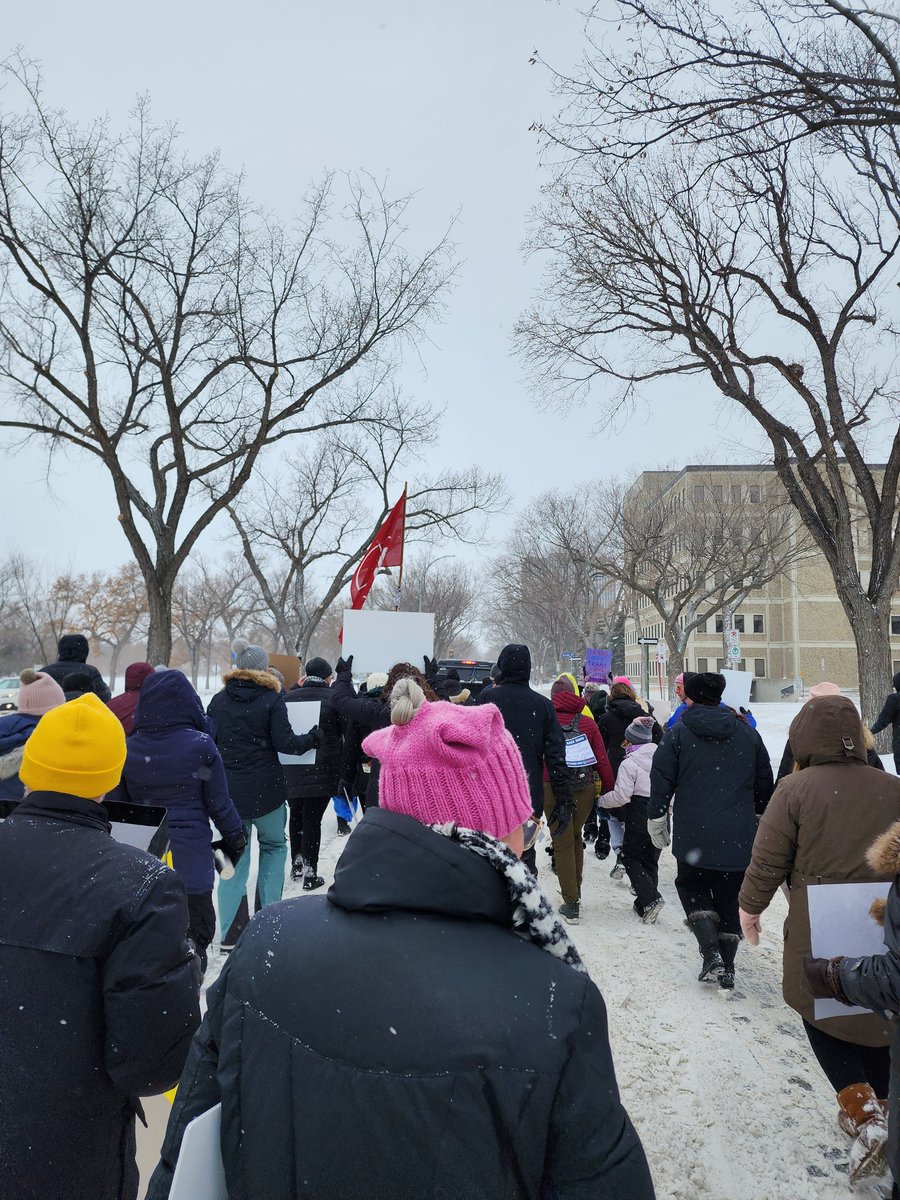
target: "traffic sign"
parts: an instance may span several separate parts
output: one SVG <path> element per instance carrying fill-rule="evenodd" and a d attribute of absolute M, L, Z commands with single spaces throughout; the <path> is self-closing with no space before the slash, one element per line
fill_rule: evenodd
<path fill-rule="evenodd" d="M 659 643 L 659 639 L 655 637 L 637 637 L 637 644 L 642 645 L 656 645 Z"/>

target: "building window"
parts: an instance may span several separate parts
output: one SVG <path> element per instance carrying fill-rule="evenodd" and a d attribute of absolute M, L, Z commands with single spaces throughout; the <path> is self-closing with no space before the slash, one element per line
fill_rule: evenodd
<path fill-rule="evenodd" d="M 753 634 L 764 634 L 764 616 L 760 614 L 753 614 Z"/>
<path fill-rule="evenodd" d="M 705 489 L 703 484 L 694 485 L 694 503 L 703 503 L 705 499 Z"/>
<path fill-rule="evenodd" d="M 720 485 L 712 485 L 712 494 L 714 501 L 721 502 L 723 501 L 723 487 Z"/>
<path fill-rule="evenodd" d="M 754 674 L 758 679 L 766 676 L 766 662 L 764 658 L 754 658 Z"/>
<path fill-rule="evenodd" d="M 745 633 L 745 619 L 743 614 L 735 614 L 733 619 L 734 623 L 733 627 L 740 633 Z"/>
<path fill-rule="evenodd" d="M 698 673 L 706 673 L 708 670 L 708 658 L 704 657 L 698 657 L 697 662 L 697 669 Z"/>
<path fill-rule="evenodd" d="M 761 495 L 761 490 L 759 485 L 750 485 L 748 489 L 748 497 L 749 503 L 753 504 L 760 503 Z"/>
<path fill-rule="evenodd" d="M 891 618 L 891 636 L 900 636 L 900 616 L 892 615 Z"/>
<path fill-rule="evenodd" d="M 724 658 L 716 658 L 716 671 L 721 672 L 724 667 Z"/>
<path fill-rule="evenodd" d="M 717 615 L 715 618 L 715 633 L 722 633 L 724 630 L 724 621 L 722 615 Z"/>
<path fill-rule="evenodd" d="M 739 505 L 741 498 L 741 487 L 737 484 L 733 484 L 731 487 L 731 494 L 732 502 Z"/>

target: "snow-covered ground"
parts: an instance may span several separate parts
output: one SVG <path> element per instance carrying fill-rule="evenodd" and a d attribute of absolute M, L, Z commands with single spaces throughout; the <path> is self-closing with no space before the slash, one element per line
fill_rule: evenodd
<path fill-rule="evenodd" d="M 836 1126 L 834 1097 L 809 1048 L 799 1016 L 784 1004 L 781 994 L 781 925 L 787 907 L 780 893 L 763 920 L 763 940 L 756 950 L 742 944 L 737 958 L 737 988 L 730 994 L 696 982 L 699 958 L 694 940 L 684 925 L 674 886 L 674 861 L 666 851 L 661 862 L 661 888 L 667 903 L 656 926 L 645 927 L 635 920 L 628 883 L 609 879 L 610 860 L 603 863 L 588 851 L 581 923 L 571 932 L 607 1002 L 612 1046 L 622 1095 L 648 1154 L 659 1200 L 828 1200 L 851 1194 L 846 1178 L 848 1141 Z M 779 761 L 796 703 L 760 704 L 753 709 L 775 765 Z M 335 815 L 329 810 L 324 819 L 320 871 L 329 882 L 347 839 L 337 837 Z M 869 1200 L 890 1195 L 886 1180 L 853 1188 L 852 1195 Z M 559 899 L 553 874 L 542 869 L 541 881 L 554 901 Z M 212 952 L 208 982 L 216 978 L 222 959 Z M 298 884 L 288 883 L 284 895 L 306 899 Z"/>

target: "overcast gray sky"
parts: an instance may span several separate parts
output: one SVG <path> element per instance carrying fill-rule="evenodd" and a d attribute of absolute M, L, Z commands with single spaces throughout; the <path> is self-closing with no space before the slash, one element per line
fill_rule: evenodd
<path fill-rule="evenodd" d="M 388 179 L 389 193 L 415 192 L 416 235 L 436 240 L 458 212 L 454 236 L 462 266 L 446 319 L 404 375 L 406 388 L 447 408 L 435 466 L 475 463 L 505 471 L 518 507 L 545 488 L 637 467 L 692 461 L 702 454 L 725 458 L 744 457 L 731 443 L 756 439 L 739 417 L 721 418 L 718 404 L 699 395 L 697 384 L 667 383 L 667 400 L 612 434 L 592 435 L 596 416 L 590 405 L 565 417 L 539 410 L 528 394 L 522 366 L 510 353 L 510 330 L 540 280 L 539 264 L 524 261 L 521 247 L 542 180 L 537 142 L 528 125 L 554 110 L 546 71 L 527 62 L 536 47 L 547 61 L 566 66 L 581 52 L 581 20 L 571 0 L 456 0 L 452 5 L 420 0 L 342 0 L 260 0 L 253 6 L 231 0 L 161 0 L 149 7 L 85 0 L 79 5 L 47 0 L 4 13 L 2 53 L 19 46 L 43 66 L 47 97 L 81 119 L 104 113 L 123 123 L 136 94 L 150 92 L 156 116 L 179 122 L 186 150 L 198 155 L 218 146 L 228 167 L 245 168 L 248 194 L 287 217 L 309 182 L 326 170 L 365 170 Z M 57 500 L 46 496 L 37 446 L 4 468 L 4 501 L 16 495 L 15 520 L 6 522 L 6 539 L 55 566 L 104 567 L 127 559 L 129 551 L 114 518 L 111 490 L 92 460 L 58 460 Z M 500 540 L 509 520 L 497 521 L 494 534 Z"/>

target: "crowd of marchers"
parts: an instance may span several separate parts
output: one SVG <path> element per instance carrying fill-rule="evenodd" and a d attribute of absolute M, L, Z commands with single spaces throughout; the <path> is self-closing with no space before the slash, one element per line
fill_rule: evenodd
<path fill-rule="evenodd" d="M 0 721 L 0 1197 L 136 1200 L 135 1123 L 143 1098 L 179 1085 L 148 1200 L 168 1198 L 188 1122 L 221 1103 L 221 1154 L 231 1200 L 349 1197 L 654 1197 L 642 1143 L 619 1099 L 602 996 L 590 979 L 568 929 L 581 922 L 585 856 L 612 860 L 610 877 L 631 889 L 636 927 L 656 925 L 664 906 L 658 860 L 669 845 L 676 861 L 675 892 L 697 942 L 700 984 L 732 990 L 741 939 L 757 944 L 765 910 L 780 887 L 789 897 L 782 985 L 837 1100 L 852 1182 L 900 1164 L 900 778 L 885 771 L 854 704 L 830 683 L 815 687 L 793 721 L 777 779 L 751 713 L 725 705 L 723 675 L 687 672 L 676 681 L 680 703 L 663 727 L 627 677 L 583 685 L 562 674 L 546 696 L 532 688 L 529 648 L 510 644 L 480 693 L 430 661 L 392 664 L 356 683 L 352 661 L 309 658 L 288 690 L 262 647 L 237 642 L 231 669 L 206 709 L 182 672 L 145 663 L 129 666 L 124 694 L 111 698 L 80 634 L 65 636 L 54 664 L 22 672 L 17 711 Z M 819 883 L 892 882 L 873 915 L 884 922 L 886 953 L 862 958 L 813 959 L 807 892 Z M 163 861 L 115 836 L 117 815 L 137 805 L 164 811 L 170 852 Z M 333 801 L 345 843 L 328 892 L 318 866 L 323 817 Z M 900 768 L 900 675 L 873 730 L 893 727 L 895 763 Z M 200 1006 L 201 984 L 216 937 L 216 907 L 223 968 Z M 248 896 L 253 830 L 259 850 L 255 893 Z M 282 900 L 288 877 L 314 895 Z M 823 1017 L 815 999 L 837 1001 Z"/>

